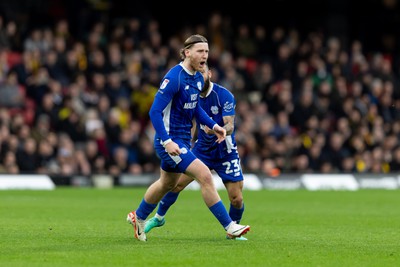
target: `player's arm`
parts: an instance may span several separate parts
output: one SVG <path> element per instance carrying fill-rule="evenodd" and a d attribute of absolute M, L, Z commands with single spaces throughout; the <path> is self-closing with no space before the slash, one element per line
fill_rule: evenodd
<path fill-rule="evenodd" d="M 224 124 L 223 128 L 226 130 L 226 134 L 229 135 L 233 133 L 234 129 L 234 122 L 235 116 L 233 115 L 229 116 L 224 116 L 223 118 Z M 205 126 L 204 128 L 204 132 L 207 134 L 211 135 L 216 133 L 211 129 L 209 127 Z"/>
<path fill-rule="evenodd" d="M 171 138 L 165 128 L 163 118 L 163 111 L 172 100 L 173 96 L 176 92 L 177 85 L 167 79 L 165 79 L 155 97 L 149 112 L 150 119 L 154 128 L 161 140 L 160 140 L 162 144 L 165 148 L 168 153 L 174 156 L 179 155 L 180 151 L 179 147 Z"/>
<path fill-rule="evenodd" d="M 155 130 L 160 137 L 162 142 L 164 142 L 169 139 L 170 139 L 170 137 L 165 128 L 163 120 L 163 116 L 162 114 L 164 109 L 168 104 L 168 100 L 165 99 L 156 95 L 156 96 L 150 109 L 149 113 L 150 119 L 152 123 Z"/>
<path fill-rule="evenodd" d="M 227 135 L 231 135 L 233 133 L 234 129 L 234 125 L 235 115 L 230 115 L 232 116 L 224 116 L 223 118 L 224 124 L 223 128 L 225 128 L 226 132 Z"/>

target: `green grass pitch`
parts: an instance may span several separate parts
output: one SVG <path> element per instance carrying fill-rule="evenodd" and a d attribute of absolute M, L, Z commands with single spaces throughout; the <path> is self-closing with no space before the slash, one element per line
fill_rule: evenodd
<path fill-rule="evenodd" d="M 150 232 L 146 243 L 134 240 L 132 227 L 126 221 L 126 214 L 137 207 L 144 193 L 145 188 L 120 188 L 108 189 L 59 187 L 52 191 L 22 191 L 18 190 L 0 191 L 0 266 L 41 266 L 97 266 L 211 266 L 215 267 L 234 266 L 358 266 L 363 267 L 400 266 L 400 194 L 399 190 L 319 191 L 244 191 L 246 209 L 242 223 L 251 225 L 251 231 L 246 235 L 248 241 L 225 240 L 225 232 L 205 206 L 199 191 L 185 190 L 167 215 L 165 225 Z M 226 191 L 219 191 L 224 203 L 228 207 Z"/>

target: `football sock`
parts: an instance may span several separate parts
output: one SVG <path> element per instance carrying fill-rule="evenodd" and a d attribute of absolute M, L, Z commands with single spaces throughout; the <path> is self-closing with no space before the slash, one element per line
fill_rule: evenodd
<path fill-rule="evenodd" d="M 136 209 L 136 213 L 139 218 L 140 219 L 145 220 L 152 211 L 156 208 L 157 204 L 151 204 L 146 202 L 143 198 L 137 210 Z"/>
<path fill-rule="evenodd" d="M 230 205 L 229 216 L 230 216 L 232 220 L 239 224 L 241 220 L 243 212 L 244 212 L 244 202 L 242 205 L 242 208 L 240 209 L 235 208 L 231 203 Z"/>
<path fill-rule="evenodd" d="M 213 205 L 214 206 L 209 207 L 210 210 L 218 220 L 222 226 L 226 229 L 232 221 L 232 220 L 229 216 L 228 211 L 227 213 L 226 209 L 221 200 L 220 201 Z"/>
<path fill-rule="evenodd" d="M 158 214 L 157 212 L 154 217 L 158 219 L 160 221 L 165 217 Z"/>
<path fill-rule="evenodd" d="M 164 217 L 170 207 L 171 206 L 175 203 L 179 195 L 179 191 L 178 193 L 174 192 L 168 192 L 162 199 L 159 204 L 158 211 L 157 209 L 157 214 L 161 216 L 162 217 Z"/>

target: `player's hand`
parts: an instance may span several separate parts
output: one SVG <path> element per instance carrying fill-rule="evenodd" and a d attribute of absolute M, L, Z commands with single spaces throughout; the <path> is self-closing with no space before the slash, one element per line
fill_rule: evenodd
<path fill-rule="evenodd" d="M 166 152 L 172 156 L 177 156 L 181 154 L 181 151 L 177 143 L 176 143 L 172 141 L 165 145 L 165 148 Z"/>
<path fill-rule="evenodd" d="M 226 130 L 222 127 L 218 125 L 215 125 L 213 129 L 217 138 L 216 142 L 220 143 L 224 141 L 226 136 Z"/>

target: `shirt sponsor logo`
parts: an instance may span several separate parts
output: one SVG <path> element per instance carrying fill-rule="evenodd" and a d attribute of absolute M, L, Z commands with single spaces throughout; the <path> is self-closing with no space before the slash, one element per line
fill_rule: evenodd
<path fill-rule="evenodd" d="M 191 102 L 189 103 L 185 103 L 184 105 L 184 109 L 192 109 L 196 108 L 197 102 Z"/>
<path fill-rule="evenodd" d="M 234 108 L 234 104 L 231 102 L 226 102 L 223 107 L 223 109 L 227 112 L 229 112 L 233 110 Z"/>

